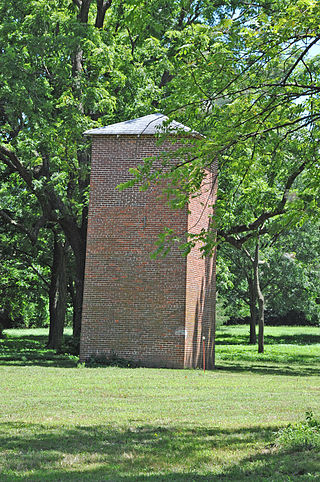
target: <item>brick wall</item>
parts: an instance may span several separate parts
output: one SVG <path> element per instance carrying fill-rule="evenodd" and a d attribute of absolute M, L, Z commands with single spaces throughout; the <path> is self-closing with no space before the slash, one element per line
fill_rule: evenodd
<path fill-rule="evenodd" d="M 161 197 L 159 187 L 142 193 L 136 187 L 119 192 L 116 188 L 118 184 L 129 179 L 128 169 L 140 163 L 143 158 L 156 155 L 172 147 L 170 142 L 158 146 L 154 136 L 93 136 L 89 212 L 83 314 L 80 353 L 81 362 L 95 355 L 116 353 L 120 357 L 140 361 L 143 365 L 180 368 L 199 364 L 199 356 L 189 356 L 192 351 L 190 340 L 192 319 L 203 328 L 210 318 L 192 314 L 195 306 L 199 304 L 198 311 L 205 312 L 207 304 L 212 301 L 212 293 L 208 288 L 210 283 L 204 282 L 205 269 L 210 270 L 209 262 L 198 260 L 195 251 L 188 258 L 192 264 L 192 269 L 176 248 L 172 249 L 166 258 L 151 260 L 149 254 L 154 248 L 155 241 L 165 226 L 183 234 L 188 227 L 188 210 L 172 211 Z M 190 204 L 196 217 L 197 199 Z M 199 295 L 199 285 L 205 283 L 204 294 Z M 185 313 L 189 313 L 188 318 L 187 336 L 186 337 Z M 198 347 L 194 330 L 192 346 Z M 197 283 L 193 284 L 192 279 L 197 271 Z"/>
<path fill-rule="evenodd" d="M 214 349 L 215 321 L 216 277 L 216 250 L 213 257 L 201 257 L 200 252 L 201 243 L 199 241 L 188 255 L 187 266 L 186 291 L 186 332 L 187 334 L 185 346 L 185 367 L 203 367 L 203 337 L 205 337 L 204 343 L 205 351 L 205 366 L 210 369 L 214 367 Z M 211 171 L 206 171 L 204 179 L 199 194 L 195 197 L 191 198 L 189 203 L 188 232 L 196 234 L 203 230 L 207 231 L 212 221 L 213 206 L 216 198 L 217 174 L 217 166 L 215 165 Z"/>

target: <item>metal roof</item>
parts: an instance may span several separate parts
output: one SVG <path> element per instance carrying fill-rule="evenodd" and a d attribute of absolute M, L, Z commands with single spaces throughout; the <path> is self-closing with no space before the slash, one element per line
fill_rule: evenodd
<path fill-rule="evenodd" d="M 88 130 L 83 133 L 88 136 L 95 135 L 152 135 L 164 133 L 172 133 L 187 132 L 193 135 L 200 135 L 188 127 L 176 121 L 171 121 L 169 124 L 163 125 L 169 118 L 161 113 L 157 113 L 138 118 L 93 129 Z"/>

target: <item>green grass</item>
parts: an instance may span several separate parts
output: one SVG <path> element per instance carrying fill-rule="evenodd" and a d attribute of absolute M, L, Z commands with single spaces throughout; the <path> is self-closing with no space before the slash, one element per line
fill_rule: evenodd
<path fill-rule="evenodd" d="M 7 339 L 0 341 L 0 480 L 59 481 L 105 480 L 116 481 L 198 481 L 242 480 L 259 481 L 320 480 L 320 460 L 317 450 L 286 451 L 274 444 L 275 432 L 289 424 L 305 420 L 305 410 L 312 410 L 317 419 L 320 413 L 320 329 L 310 327 L 293 327 L 266 328 L 266 354 L 258 355 L 255 348 L 245 344 L 247 333 L 247 327 L 228 327 L 220 330 L 217 339 L 217 370 L 203 374 L 201 370 L 186 370 L 102 368 L 77 368 L 77 358 L 58 354 L 43 348 L 46 334 L 45 330 L 7 330 Z"/>
<path fill-rule="evenodd" d="M 218 332 L 217 337 L 216 360 L 217 366 L 226 369 L 250 370 L 256 372 L 281 374 L 304 375 L 319 374 L 320 370 L 320 328 L 311 326 L 290 327 L 292 326 L 270 327 L 265 327 L 265 350 L 263 354 L 258 354 L 256 346 L 248 345 L 248 326 L 239 325 L 238 326 L 222 327 Z"/>
<path fill-rule="evenodd" d="M 47 349 L 45 346 L 48 339 L 48 329 L 41 328 L 35 329 L 15 329 L 5 330 L 6 339 L 0 341 L 0 365 L 6 365 L 27 366 L 32 365 L 43 366 L 47 367 L 51 366 L 60 367 L 76 367 L 78 362 L 78 357 L 69 355 L 58 354 L 53 350 Z M 71 337 L 71 328 L 65 330 L 65 340 Z"/>

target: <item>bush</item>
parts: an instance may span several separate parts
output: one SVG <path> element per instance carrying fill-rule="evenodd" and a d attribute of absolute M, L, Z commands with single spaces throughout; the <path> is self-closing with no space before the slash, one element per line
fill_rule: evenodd
<path fill-rule="evenodd" d="M 222 325 L 227 324 L 228 320 L 228 316 L 226 313 L 226 309 L 223 301 L 219 295 L 217 295 L 216 308 L 216 328 L 219 329 Z"/>
<path fill-rule="evenodd" d="M 88 367 L 107 366 L 114 366 L 124 368 L 137 368 L 141 365 L 139 363 L 131 360 L 123 359 L 114 353 L 109 356 L 103 355 L 98 355 L 94 357 L 92 357 L 84 364 Z"/>
<path fill-rule="evenodd" d="M 275 445 L 280 448 L 290 451 L 294 451 L 304 449 L 310 450 L 315 449 L 320 450 L 320 421 L 315 419 L 312 412 L 308 411 L 306 414 L 306 421 L 304 422 L 293 425 L 289 424 L 286 428 L 281 429 L 276 435 Z"/>
<path fill-rule="evenodd" d="M 303 326 L 318 325 L 319 321 L 315 319 L 309 320 L 306 317 L 305 313 L 299 311 L 293 310 L 281 315 L 271 310 L 265 310 L 265 325 L 270 326 Z M 230 325 L 250 324 L 250 316 L 240 318 L 235 316 L 233 316 L 226 322 L 223 324 Z"/>
<path fill-rule="evenodd" d="M 265 321 L 266 325 L 275 326 L 281 326 L 285 325 L 290 326 L 304 326 L 318 324 L 313 321 L 307 319 L 306 315 L 302 312 L 297 310 L 291 310 L 286 313 L 281 315 L 271 310 L 266 310 L 265 315 Z"/>
<path fill-rule="evenodd" d="M 79 355 L 80 345 L 80 338 L 76 338 L 69 336 L 64 336 L 64 341 L 60 350 L 58 351 L 61 353 L 71 355 Z"/>

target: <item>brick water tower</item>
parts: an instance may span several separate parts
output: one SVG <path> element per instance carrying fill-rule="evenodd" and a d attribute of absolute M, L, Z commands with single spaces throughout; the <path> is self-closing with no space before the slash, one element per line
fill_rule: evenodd
<path fill-rule="evenodd" d="M 204 346 L 207 367 L 212 369 L 214 344 L 215 259 L 202 257 L 196 246 L 187 257 L 182 256 L 178 247 L 174 247 L 166 257 L 151 259 L 150 254 L 155 248 L 155 243 L 165 227 L 173 229 L 175 233 L 196 232 L 208 229 L 214 201 L 216 172 L 207 171 L 199 196 L 190 199 L 189 206 L 179 210 L 171 210 L 159 187 L 142 192 L 136 187 L 119 191 L 116 186 L 132 178 L 129 169 L 141 164 L 146 157 L 154 156 L 161 158 L 161 153 L 176 148 L 171 137 L 189 137 L 191 142 L 198 135 L 178 122 L 167 123 L 168 118 L 161 114 L 154 114 L 88 131 L 84 134 L 92 137 L 92 159 L 83 312 L 80 351 L 80 360 L 84 361 L 97 356 L 116 356 L 138 362 L 143 366 L 180 368 L 189 367 L 202 367 Z M 165 130 L 167 134 L 166 140 L 159 144 L 159 133 Z"/>

